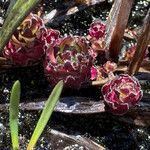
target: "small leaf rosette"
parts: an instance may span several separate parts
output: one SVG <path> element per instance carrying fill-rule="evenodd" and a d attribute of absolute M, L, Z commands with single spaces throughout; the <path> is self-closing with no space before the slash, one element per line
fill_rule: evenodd
<path fill-rule="evenodd" d="M 35 14 L 30 13 L 30 15 L 26 17 L 26 18 L 16 30 L 12 36 L 11 40 L 8 43 L 4 49 L 3 53 L 4 57 L 11 60 L 13 64 L 23 66 L 31 65 L 41 59 L 45 52 L 45 42 L 43 36 L 43 35 L 46 31 L 46 29 L 43 22 L 41 18 Z"/>
<path fill-rule="evenodd" d="M 89 84 L 90 78 L 90 73 L 94 58 L 90 55 L 90 48 L 84 38 L 77 36 L 69 36 L 58 40 L 60 41 L 54 46 L 50 46 L 48 50 L 46 52 L 46 57 L 44 63 L 45 73 L 51 85 L 54 86 L 58 81 L 63 80 L 66 88 L 67 87 L 77 89 L 78 89 Z"/>
<path fill-rule="evenodd" d="M 95 20 L 90 26 L 89 31 L 89 35 L 87 37 L 88 40 L 90 41 L 91 45 L 92 48 L 97 51 L 104 51 L 105 47 L 105 39 L 106 29 L 106 25 L 99 20 Z"/>
<path fill-rule="evenodd" d="M 124 114 L 128 111 L 130 107 L 134 106 L 135 104 L 139 102 L 143 95 L 143 93 L 141 89 L 141 87 L 138 81 L 135 77 L 132 77 L 126 74 L 122 74 L 118 76 L 117 76 L 112 80 L 111 80 L 105 84 L 102 88 L 102 92 L 104 99 L 104 100 L 109 107 L 110 112 L 114 113 L 115 114 L 120 115 Z"/>
<path fill-rule="evenodd" d="M 105 36 L 106 26 L 99 20 L 94 22 L 90 25 L 89 31 L 89 35 L 93 38 L 96 38 L 98 40 L 100 38 L 104 37 Z"/>

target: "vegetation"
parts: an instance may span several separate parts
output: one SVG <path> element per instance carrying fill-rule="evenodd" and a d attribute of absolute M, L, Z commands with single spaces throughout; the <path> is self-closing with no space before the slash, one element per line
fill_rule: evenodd
<path fill-rule="evenodd" d="M 29 143 L 27 149 L 28 150 L 32 150 L 36 144 L 36 143 L 45 127 L 49 119 L 50 118 L 53 111 L 58 101 L 63 88 L 63 81 L 60 81 L 54 88 L 46 103 L 38 122 L 35 128 Z M 19 104 L 21 91 L 20 82 L 18 81 L 16 81 L 13 86 L 12 89 L 10 99 L 9 114 L 9 120 L 11 136 L 13 150 L 19 150 L 19 146 L 18 127 L 18 122 L 19 108 Z"/>

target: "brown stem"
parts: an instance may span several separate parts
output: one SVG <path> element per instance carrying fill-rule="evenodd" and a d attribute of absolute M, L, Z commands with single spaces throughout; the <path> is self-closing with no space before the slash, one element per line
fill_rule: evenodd
<path fill-rule="evenodd" d="M 0 67 L 2 65 L 6 65 L 7 63 L 7 59 L 3 57 L 0 57 Z"/>
<path fill-rule="evenodd" d="M 108 18 L 106 25 L 107 29 L 106 42 L 106 49 L 108 49 L 109 50 L 107 55 L 108 59 L 113 60 L 111 61 L 117 62 L 118 60 L 118 55 L 120 51 L 121 47 L 122 40 L 124 35 L 124 31 L 128 22 L 128 20 L 132 6 L 133 2 L 133 0 L 116 0 L 113 5 Z"/>
<path fill-rule="evenodd" d="M 133 75 L 138 72 L 138 71 L 140 67 L 145 54 L 145 52 L 149 43 L 150 39 L 150 8 L 146 16 L 143 27 L 142 28 L 141 35 L 140 35 L 137 43 L 137 47 L 133 58 L 128 68 L 128 73 L 129 75 Z"/>
<path fill-rule="evenodd" d="M 90 83 L 94 86 L 99 85 L 103 85 L 110 79 L 106 78 L 105 79 L 98 81 L 92 81 L 92 83 Z"/>
<path fill-rule="evenodd" d="M 150 73 L 150 60 L 143 60 L 138 71 L 139 72 L 144 72 L 142 73 L 146 72 L 144 73 Z M 128 61 L 120 61 L 118 64 L 118 66 L 116 70 L 117 71 L 123 72 L 127 72 L 129 63 Z"/>

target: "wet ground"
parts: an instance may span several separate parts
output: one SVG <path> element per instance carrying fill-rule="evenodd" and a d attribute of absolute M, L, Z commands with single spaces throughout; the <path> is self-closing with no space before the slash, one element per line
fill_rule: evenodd
<path fill-rule="evenodd" d="M 70 115 L 66 114 L 54 113 L 51 120 L 48 124 L 38 143 L 37 149 L 47 150 L 48 149 L 54 149 L 54 141 L 50 142 L 49 138 L 45 138 L 50 135 L 50 128 L 72 135 L 81 135 L 89 138 L 102 145 L 108 149 L 113 150 L 118 150 L 116 149 L 125 150 L 149 150 L 150 146 L 150 128 L 133 126 L 123 123 L 111 119 L 111 116 L 103 114 L 85 115 Z M 27 111 L 25 112 L 21 112 L 19 120 L 20 141 L 23 145 L 28 142 L 27 139 L 30 139 L 32 133 L 35 126 L 35 122 L 37 122 L 40 111 L 39 113 L 32 111 L 31 112 Z M 8 129 L 8 114 L 7 112 L 3 113 L 1 111 L 1 122 L 0 127 L 1 131 L 0 148 L 2 149 L 9 150 L 10 148 L 10 139 Z M 55 141 L 55 143 L 59 144 L 59 141 Z M 23 149 L 24 145 L 21 149 Z M 2 117 L 5 116 L 4 118 Z"/>
<path fill-rule="evenodd" d="M 50 128 L 52 128 L 65 133 L 73 135 L 82 135 L 89 138 L 102 145 L 106 148 L 110 150 L 150 150 L 150 127 L 140 127 L 126 124 L 114 119 L 108 114 L 75 115 L 58 113 L 54 113 L 38 143 L 37 150 L 41 150 L 56 149 L 53 144 L 56 141 L 49 142 L 48 138 L 46 138 L 49 134 Z M 19 79 L 21 81 L 22 89 L 22 101 L 32 100 L 34 98 L 42 98 L 48 97 L 50 91 L 50 87 L 44 75 L 42 65 L 37 65 L 33 67 L 23 68 L 16 68 L 10 69 L 5 72 L 0 72 L 0 104 L 8 103 L 8 99 L 11 87 L 14 81 Z M 89 26 L 93 19 L 100 17 L 104 22 L 107 17 L 112 4 L 111 3 L 105 3 L 84 9 L 83 11 L 71 16 L 69 19 L 65 20 L 57 25 L 49 24 L 48 25 L 55 28 L 60 30 L 62 34 L 74 34 L 82 35 L 86 34 Z M 21 139 L 21 146 L 23 145 L 22 149 L 29 138 L 31 134 L 38 119 L 40 112 L 34 111 L 21 111 L 19 121 L 19 132 Z M 129 26 L 131 28 L 142 26 L 141 25 L 144 17 L 150 5 L 146 0 L 136 0 L 130 17 Z M 10 141 L 8 125 L 8 111 L 7 110 L 3 111 L 0 111 L 0 149 L 6 150 L 10 150 Z M 57 8 L 61 9 L 65 6 L 56 5 L 62 0 L 57 0 L 57 2 L 52 1 L 52 3 L 46 0 L 46 6 L 45 10 L 49 11 L 57 7 Z M 0 1 L 0 17 L 4 18 L 5 10 L 8 5 L 8 0 Z M 81 96 L 88 92 L 83 93 L 84 89 L 83 91 L 68 91 L 69 95 L 64 91 L 63 96 L 77 95 Z M 145 92 L 150 93 L 150 84 L 148 81 L 144 81 L 144 87 Z M 72 147 L 66 147 L 66 150 L 70 150 L 85 149 L 82 147 L 80 148 L 76 146 Z M 99 97 L 98 92 L 93 94 L 95 98 Z"/>

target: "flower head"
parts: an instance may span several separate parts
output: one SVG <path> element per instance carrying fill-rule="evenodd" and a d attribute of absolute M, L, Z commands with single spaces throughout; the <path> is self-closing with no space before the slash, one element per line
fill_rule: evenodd
<path fill-rule="evenodd" d="M 131 61 L 135 53 L 136 47 L 136 45 L 131 46 L 130 49 L 129 47 L 125 53 L 125 60 L 130 61 Z"/>
<path fill-rule="evenodd" d="M 106 44 L 105 39 L 106 25 L 99 20 L 94 21 L 92 24 L 91 24 L 89 29 L 89 33 L 87 37 L 87 38 L 91 44 L 92 49 L 96 51 L 97 52 L 104 51 L 107 49 L 105 48 Z"/>
<path fill-rule="evenodd" d="M 109 107 L 111 112 L 115 114 L 122 114 L 126 113 L 129 109 L 131 107 L 137 103 L 142 97 L 143 93 L 141 89 L 141 87 L 138 81 L 135 77 L 132 77 L 126 74 L 122 74 L 122 75 L 116 77 L 112 80 L 106 83 L 102 88 L 102 93 L 105 101 Z"/>
<path fill-rule="evenodd" d="M 44 62 L 44 66 L 46 75 L 51 85 L 55 85 L 59 80 L 64 80 L 65 86 L 68 87 L 75 88 L 79 88 L 85 85 L 87 85 L 90 80 L 90 70 L 93 62 L 93 58 L 90 54 L 89 49 L 90 51 L 90 48 L 86 42 L 87 41 L 83 38 L 78 36 L 68 36 L 68 37 L 61 39 L 55 46 L 49 47 L 49 48 L 46 52 L 46 58 Z"/>

